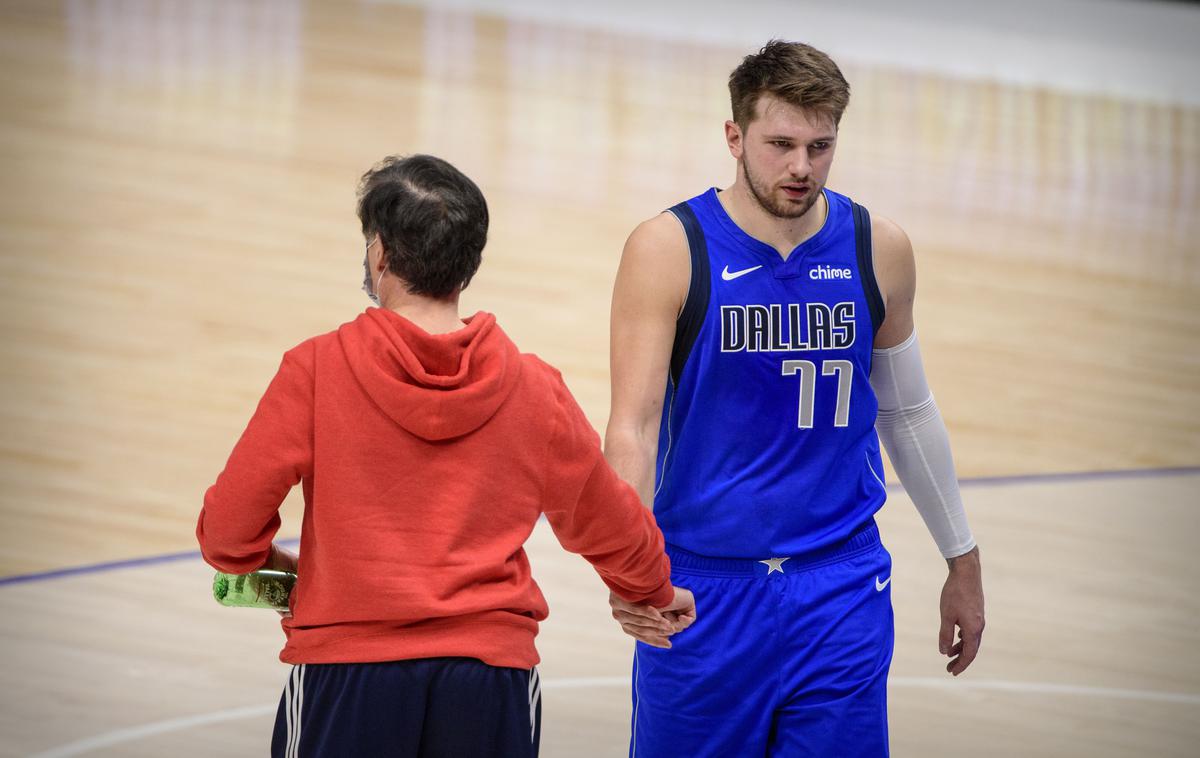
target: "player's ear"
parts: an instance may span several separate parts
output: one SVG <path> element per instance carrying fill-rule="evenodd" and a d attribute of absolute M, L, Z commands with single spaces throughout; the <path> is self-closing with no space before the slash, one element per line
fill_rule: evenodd
<path fill-rule="evenodd" d="M 725 134 L 728 147 L 732 156 L 736 159 L 741 159 L 744 147 L 742 130 L 737 123 L 728 119 L 725 123 Z"/>

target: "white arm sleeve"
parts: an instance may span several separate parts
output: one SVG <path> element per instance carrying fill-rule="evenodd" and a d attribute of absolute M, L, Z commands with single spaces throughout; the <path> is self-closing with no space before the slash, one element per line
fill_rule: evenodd
<path fill-rule="evenodd" d="M 967 522 L 956 476 L 947 431 L 925 377 L 915 331 L 906 341 L 892 348 L 874 350 L 870 382 L 878 400 L 879 408 L 876 429 L 905 490 L 913 501 L 942 554 L 947 559 L 961 555 L 973 549 L 976 544 Z"/>

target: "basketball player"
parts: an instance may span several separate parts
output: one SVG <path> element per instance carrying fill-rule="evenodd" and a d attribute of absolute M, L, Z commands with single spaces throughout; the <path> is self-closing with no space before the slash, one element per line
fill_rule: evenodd
<path fill-rule="evenodd" d="M 671 587 L 661 533 L 635 493 L 605 463 L 597 436 L 555 369 L 518 349 L 486 311 L 461 320 L 458 297 L 479 267 L 489 222 L 486 203 L 476 184 L 443 160 L 421 155 L 383 160 L 361 179 L 358 210 L 366 247 L 364 287 L 377 305 L 335 331 L 306 340 L 288 352 L 218 480 L 206 493 L 196 532 L 206 561 L 223 572 L 244 573 L 263 567 L 299 570 L 283 629 L 288 637 L 280 659 L 295 664 L 278 708 L 272 756 L 536 756 L 540 729 L 540 692 L 534 636 L 549 611 L 521 548 L 542 513 L 566 549 L 585 555 L 617 597 L 666 609 L 674 622 L 657 627 L 663 635 L 683 628 L 695 617 L 691 594 Z M 299 481 L 305 503 L 299 558 L 272 544 L 284 496 Z"/>
<path fill-rule="evenodd" d="M 665 648 L 661 614 L 612 597 L 614 615 L 638 642 L 634 659 L 631 756 L 887 756 L 886 678 L 892 656 L 891 561 L 872 517 L 885 501 L 880 439 L 950 568 L 941 599 L 940 651 L 951 658 L 947 670 L 958 675 L 976 658 L 984 622 L 979 555 L 962 508 L 945 428 L 924 377 L 913 319 L 915 276 L 912 248 L 901 228 L 825 187 L 850 89 L 833 60 L 807 45 L 774 40 L 740 64 L 729 78 L 733 118 L 724 125 L 728 147 L 737 164 L 733 185 L 703 193 L 638 226 L 626 243 L 615 285 L 612 309 L 612 413 L 606 436 L 606 457 L 652 507 L 667 540 L 674 582 L 689 586 L 704 617 Z"/>

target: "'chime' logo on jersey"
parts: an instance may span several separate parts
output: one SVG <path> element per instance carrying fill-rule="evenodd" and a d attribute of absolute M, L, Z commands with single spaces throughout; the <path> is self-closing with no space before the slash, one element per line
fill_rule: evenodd
<path fill-rule="evenodd" d="M 853 301 L 838 303 L 832 306 L 820 302 L 760 305 L 721 305 L 721 352 L 786 352 L 850 348 L 855 342 L 855 305 Z"/>
<path fill-rule="evenodd" d="M 828 265 L 819 265 L 809 271 L 809 278 L 813 280 L 818 280 L 841 279 L 847 280 L 852 278 L 853 274 L 850 268 L 835 267 Z"/>

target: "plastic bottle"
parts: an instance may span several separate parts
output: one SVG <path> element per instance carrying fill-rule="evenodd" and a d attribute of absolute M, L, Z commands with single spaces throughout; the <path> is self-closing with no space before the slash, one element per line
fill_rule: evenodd
<path fill-rule="evenodd" d="M 218 602 L 225 606 L 262 608 L 284 611 L 289 610 L 288 599 L 298 576 L 292 572 L 262 569 L 246 574 L 237 575 L 217 572 L 213 584 L 213 595 Z"/>

